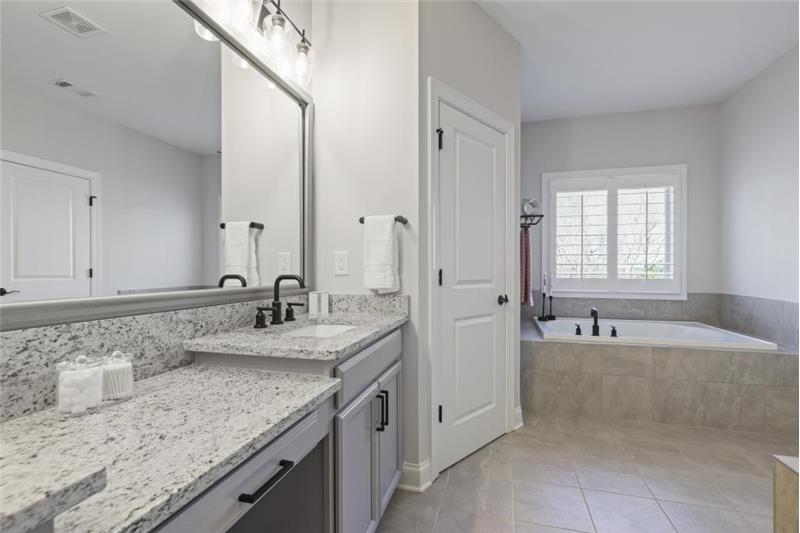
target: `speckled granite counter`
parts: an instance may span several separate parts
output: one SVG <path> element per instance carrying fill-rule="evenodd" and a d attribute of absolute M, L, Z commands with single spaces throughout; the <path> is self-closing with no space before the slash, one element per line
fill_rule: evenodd
<path fill-rule="evenodd" d="M 251 369 L 192 365 L 137 382 L 135 396 L 128 401 L 82 417 L 64 419 L 52 408 L 0 424 L 0 469 L 36 472 L 49 468 L 49 481 L 42 478 L 35 481 L 51 495 L 69 490 L 67 483 L 76 466 L 106 473 L 107 487 L 55 518 L 55 531 L 60 532 L 103 533 L 151 530 L 335 393 L 341 387 L 338 380 L 319 376 L 277 373 Z M 5 487 L 20 494 L 36 494 L 19 479 L 11 478 Z M 27 509 L 26 504 L 14 497 L 15 509 Z M 87 484 L 98 490 L 99 478 Z M 6 513 L 6 498 L 4 489 L 2 513 Z"/>
<path fill-rule="evenodd" d="M 363 313 L 331 313 L 333 314 L 311 317 L 302 314 L 296 321 L 277 325 L 271 325 L 265 329 L 243 328 L 229 332 L 197 338 L 184 342 L 184 349 L 188 351 L 240 355 L 300 359 L 322 361 L 333 361 L 346 358 L 358 352 L 370 344 L 403 325 L 408 319 L 407 314 Z M 355 326 L 353 329 L 334 336 L 325 338 L 288 336 L 287 334 L 297 329 L 314 324 L 334 324 Z"/>

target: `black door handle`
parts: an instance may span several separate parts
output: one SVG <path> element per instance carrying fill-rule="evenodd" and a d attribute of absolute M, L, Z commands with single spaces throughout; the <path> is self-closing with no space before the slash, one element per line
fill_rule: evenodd
<path fill-rule="evenodd" d="M 502 294 L 498 296 L 498 303 L 499 305 L 503 305 L 506 303 L 508 303 L 509 299 L 507 295 L 506 294 Z"/>
<path fill-rule="evenodd" d="M 252 493 L 244 493 L 240 494 L 238 500 L 243 503 L 254 504 L 258 502 L 262 498 L 293 469 L 295 462 L 288 460 L 280 460 L 279 464 L 280 468 L 271 478 L 254 492 Z"/>
<path fill-rule="evenodd" d="M 380 425 L 375 429 L 380 432 L 385 431 L 386 424 L 385 417 L 385 413 L 387 406 L 387 401 L 382 391 L 377 397 L 381 403 L 381 414 Z"/>
<path fill-rule="evenodd" d="M 16 290 L 6 290 L 5 288 L 1 288 L 0 286 L 0 296 L 4 296 L 10 294 L 16 293 L 20 293 L 22 291 Z"/>
<path fill-rule="evenodd" d="M 381 390 L 380 394 L 385 397 L 385 401 L 383 405 L 385 414 L 384 417 L 383 423 L 385 426 L 389 426 L 389 390 Z"/>

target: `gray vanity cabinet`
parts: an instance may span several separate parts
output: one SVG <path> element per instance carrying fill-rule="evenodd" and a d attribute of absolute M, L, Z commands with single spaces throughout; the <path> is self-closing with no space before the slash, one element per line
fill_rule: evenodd
<path fill-rule="evenodd" d="M 376 528 L 380 515 L 375 496 L 377 494 L 378 478 L 376 466 L 379 460 L 378 419 L 378 383 L 376 381 L 335 416 L 336 448 L 336 470 L 337 488 L 336 492 L 337 524 L 337 531 L 341 533 L 372 533 Z"/>
<path fill-rule="evenodd" d="M 379 394 L 384 395 L 386 412 L 383 431 L 378 432 L 378 482 L 379 496 L 378 500 L 381 516 L 389 504 L 392 496 L 399 483 L 402 474 L 403 442 L 403 435 L 401 430 L 403 426 L 402 365 L 399 361 L 378 378 Z"/>

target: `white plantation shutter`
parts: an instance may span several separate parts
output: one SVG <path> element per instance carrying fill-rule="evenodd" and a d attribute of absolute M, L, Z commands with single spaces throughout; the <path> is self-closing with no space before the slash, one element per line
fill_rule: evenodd
<path fill-rule="evenodd" d="M 686 165 L 571 172 L 544 173 L 542 189 L 545 200 L 543 271 L 547 273 L 556 296 L 635 298 L 648 297 L 674 299 L 685 299 L 686 227 L 685 199 Z"/>
<path fill-rule="evenodd" d="M 673 220 L 674 188 L 670 186 L 662 187 L 618 189 L 617 194 L 617 274 L 620 279 L 654 280 L 674 278 L 674 225 Z"/>
<path fill-rule="evenodd" d="M 596 190 L 594 191 L 565 191 L 556 193 L 555 210 L 555 229 L 556 279 L 606 279 L 608 275 L 608 256 L 607 235 L 608 223 L 607 202 L 608 190 Z"/>

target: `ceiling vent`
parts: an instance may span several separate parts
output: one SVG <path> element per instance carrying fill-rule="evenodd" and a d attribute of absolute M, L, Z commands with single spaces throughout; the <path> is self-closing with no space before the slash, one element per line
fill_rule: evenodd
<path fill-rule="evenodd" d="M 47 11 L 39 15 L 78 38 L 86 38 L 106 33 L 105 29 L 98 25 L 68 6 L 64 6 L 59 8 Z"/>
<path fill-rule="evenodd" d="M 67 92 L 83 97 L 91 97 L 96 96 L 96 94 L 88 90 L 75 85 L 68 81 L 64 79 L 57 79 L 49 82 L 54 86 Z"/>

